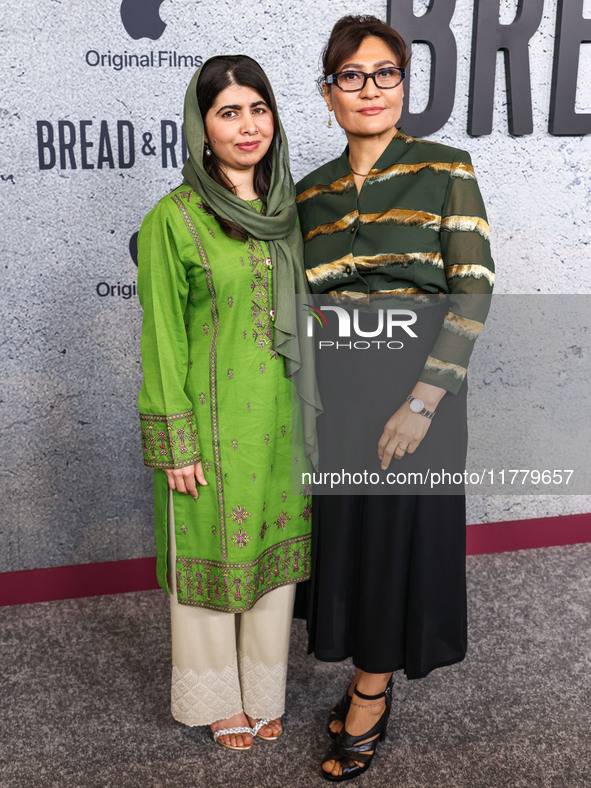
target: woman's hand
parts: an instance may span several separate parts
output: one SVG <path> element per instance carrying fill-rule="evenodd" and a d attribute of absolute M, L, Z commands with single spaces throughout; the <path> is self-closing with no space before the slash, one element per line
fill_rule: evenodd
<path fill-rule="evenodd" d="M 191 465 L 176 469 L 165 469 L 169 487 L 181 493 L 189 494 L 197 501 L 198 495 L 196 481 L 203 486 L 207 485 L 204 475 L 201 461 Z"/>
<path fill-rule="evenodd" d="M 430 427 L 431 420 L 423 415 L 411 412 L 409 404 L 406 400 L 387 422 L 378 443 L 378 455 L 383 471 L 388 468 L 393 457 L 398 460 L 402 459 L 405 455 L 414 453 Z M 447 390 L 425 383 L 417 383 L 412 392 L 413 396 L 422 399 L 427 409 L 434 412 L 438 403 L 445 394 Z"/>
<path fill-rule="evenodd" d="M 403 458 L 405 454 L 413 454 L 428 431 L 431 422 L 428 418 L 411 412 L 408 402 L 405 402 L 393 415 L 388 421 L 378 442 L 378 455 L 383 471 L 388 468 L 393 457 L 398 460 Z"/>

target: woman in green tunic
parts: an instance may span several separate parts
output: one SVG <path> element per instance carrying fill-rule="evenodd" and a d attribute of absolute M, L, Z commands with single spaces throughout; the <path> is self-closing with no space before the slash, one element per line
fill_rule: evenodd
<path fill-rule="evenodd" d="M 185 132 L 190 156 L 183 170 L 184 180 L 145 217 L 139 236 L 139 294 L 144 313 L 142 329 L 143 384 L 139 399 L 145 464 L 154 468 L 155 516 L 159 583 L 171 596 L 173 669 L 171 703 L 173 717 L 188 725 L 210 725 L 216 742 L 234 749 L 249 749 L 255 735 L 272 741 L 281 733 L 288 643 L 295 584 L 309 577 L 311 510 L 309 496 L 291 494 L 291 434 L 300 420 L 292 418 L 292 381 L 304 405 L 304 435 L 310 444 L 315 396 L 312 370 L 302 362 L 307 351 L 291 330 L 289 310 L 291 293 L 305 291 L 300 235 L 296 225 L 295 190 L 289 171 L 286 142 L 269 82 L 257 62 L 243 55 L 209 59 L 193 77 L 185 98 Z M 293 461 L 305 465 L 306 449 L 293 451 Z"/>

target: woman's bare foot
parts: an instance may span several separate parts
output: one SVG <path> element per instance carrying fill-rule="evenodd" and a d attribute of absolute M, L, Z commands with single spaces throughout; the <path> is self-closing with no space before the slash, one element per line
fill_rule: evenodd
<path fill-rule="evenodd" d="M 355 674 L 349 685 L 347 692 L 350 699 L 352 697 L 354 688 L 361 678 L 362 672 L 359 668 L 356 668 Z M 342 720 L 335 718 L 330 720 L 329 727 L 332 732 L 336 734 L 340 734 L 344 726 L 344 722 Z"/>
<path fill-rule="evenodd" d="M 262 737 L 271 739 L 276 738 L 282 733 L 282 725 L 280 717 L 270 721 L 259 729 L 258 733 L 262 735 Z M 259 719 L 246 715 L 250 726 L 253 727 L 258 721 Z"/>
<path fill-rule="evenodd" d="M 253 737 L 251 733 L 233 733 L 231 734 L 224 734 L 218 737 L 218 741 L 224 745 L 243 749 L 247 749 L 251 747 L 253 743 Z M 238 727 L 252 727 L 243 711 L 229 718 L 216 721 L 210 725 L 210 730 L 214 733 L 220 729 Z"/>

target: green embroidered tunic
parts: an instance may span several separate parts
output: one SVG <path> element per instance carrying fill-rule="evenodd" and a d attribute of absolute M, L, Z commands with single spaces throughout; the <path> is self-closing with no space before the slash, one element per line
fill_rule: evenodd
<path fill-rule="evenodd" d="M 494 280 L 494 265 L 491 255 L 486 213 L 468 152 L 412 137 L 397 129 L 394 138 L 371 170 L 358 195 L 348 159 L 348 151 L 306 176 L 297 186 L 297 204 L 305 245 L 305 264 L 312 293 L 340 293 L 345 300 L 363 303 L 374 294 L 450 294 L 450 306 L 442 328 L 419 379 L 457 394 L 461 387 L 470 355 L 487 313 Z"/>
<path fill-rule="evenodd" d="M 160 585 L 167 591 L 167 479 L 163 469 L 184 467 L 201 460 L 208 486 L 198 486 L 199 499 L 173 491 L 176 549 L 176 580 L 179 602 L 235 613 L 249 609 L 263 594 L 279 586 L 309 578 L 311 507 L 308 495 L 291 495 L 291 384 L 285 377 L 283 360 L 273 348 L 272 266 L 265 243 L 254 240 L 245 243 L 228 237 L 201 198 L 186 184 L 166 196 L 145 218 L 138 237 L 138 291 L 144 314 L 142 329 L 142 357 L 144 377 L 139 405 L 145 464 L 155 469 L 154 483 L 157 572 Z M 292 461 L 305 462 L 303 453 Z"/>

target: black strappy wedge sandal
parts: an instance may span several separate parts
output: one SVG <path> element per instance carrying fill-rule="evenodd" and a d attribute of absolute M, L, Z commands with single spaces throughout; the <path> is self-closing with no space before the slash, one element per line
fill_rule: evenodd
<path fill-rule="evenodd" d="M 349 684 L 343 696 L 330 711 L 327 726 L 327 732 L 332 739 L 336 739 L 341 733 L 333 731 L 330 726 L 332 722 L 339 721 L 343 723 L 343 727 L 351 704 L 352 696 L 348 695 Z M 391 676 L 386 687 L 386 691 L 392 690 L 393 676 Z"/>
<path fill-rule="evenodd" d="M 341 766 L 341 774 L 336 776 L 321 769 L 323 777 L 330 781 L 338 782 L 352 779 L 365 772 L 369 768 L 379 742 L 384 740 L 391 707 L 391 696 L 392 680 L 391 678 L 384 692 L 374 695 L 367 695 L 361 692 L 355 686 L 354 695 L 364 700 L 375 701 L 384 698 L 385 702 L 384 712 L 376 723 L 368 732 L 355 736 L 348 733 L 345 728 L 336 738 L 324 759 L 323 763 L 332 760 L 338 762 Z"/>
<path fill-rule="evenodd" d="M 329 736 L 333 739 L 337 738 L 340 734 L 340 732 L 333 731 L 330 726 L 332 722 L 337 721 L 344 723 L 351 704 L 352 696 L 348 695 L 349 684 L 343 696 L 330 711 L 327 729 Z"/>

